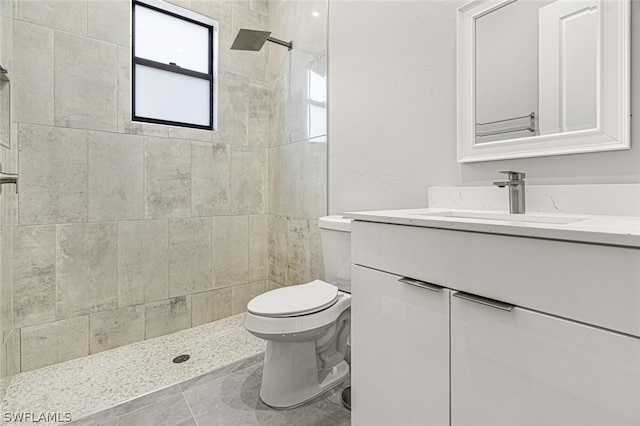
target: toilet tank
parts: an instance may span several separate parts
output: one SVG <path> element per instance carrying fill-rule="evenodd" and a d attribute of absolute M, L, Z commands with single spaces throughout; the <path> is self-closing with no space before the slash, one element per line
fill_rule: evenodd
<path fill-rule="evenodd" d="M 351 240 L 350 236 L 351 226 L 351 220 L 338 215 L 322 217 L 319 220 L 319 225 L 322 242 L 325 277 L 325 281 L 337 286 L 340 290 L 351 293 Z"/>

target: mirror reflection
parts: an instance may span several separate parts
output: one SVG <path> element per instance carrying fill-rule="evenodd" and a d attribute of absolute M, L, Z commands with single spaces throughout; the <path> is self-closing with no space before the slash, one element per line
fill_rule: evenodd
<path fill-rule="evenodd" d="M 597 0 L 517 0 L 506 4 L 475 19 L 475 144 L 481 143 L 597 128 L 599 97 L 600 14 Z"/>

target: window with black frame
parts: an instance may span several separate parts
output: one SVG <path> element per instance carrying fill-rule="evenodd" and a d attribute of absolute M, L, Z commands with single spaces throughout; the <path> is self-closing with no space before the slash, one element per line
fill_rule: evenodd
<path fill-rule="evenodd" d="M 182 8 L 156 0 L 132 1 L 132 120 L 136 121 L 211 130 L 216 129 L 216 75 L 217 21 Z"/>

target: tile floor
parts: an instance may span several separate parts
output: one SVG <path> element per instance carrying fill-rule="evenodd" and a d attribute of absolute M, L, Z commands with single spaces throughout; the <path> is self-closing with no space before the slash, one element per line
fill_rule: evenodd
<path fill-rule="evenodd" d="M 32 371 L 20 373 L 13 377 L 2 403 L 2 422 L 8 414 L 32 413 L 37 416 L 50 413 L 68 413 L 72 419 L 77 419 L 209 372 L 264 351 L 265 343 L 248 333 L 242 325 L 244 313 L 197 327 L 140 342 Z M 174 364 L 171 359 L 183 353 L 191 354 L 190 361 L 180 364 Z M 38 425 L 52 425 L 57 423 L 42 421 Z"/>
<path fill-rule="evenodd" d="M 172 386 L 113 408 L 73 422 L 73 426 L 134 426 L 149 425 L 186 426 L 190 425 L 207 426 L 227 425 L 232 426 L 267 425 L 316 426 L 350 426 L 350 412 L 342 406 L 340 399 L 342 389 L 348 385 L 348 381 L 337 388 L 324 394 L 302 406 L 291 410 L 274 410 L 263 404 L 259 398 L 259 393 L 262 370 L 262 353 L 199 377 Z"/>
<path fill-rule="evenodd" d="M 291 410 L 274 410 L 264 405 L 259 399 L 262 359 L 265 343 L 246 332 L 242 324 L 244 313 L 212 323 L 32 371 L 18 374 L 13 379 L 2 402 L 2 422 L 8 414 L 30 413 L 36 417 L 44 413 L 49 415 L 58 413 L 60 421 L 66 419 L 67 413 L 77 426 L 98 425 L 114 426 L 119 425 L 144 426 L 148 425 L 187 426 L 232 425 L 237 426 L 252 425 L 341 426 L 350 425 L 350 412 L 343 407 L 340 401 L 341 392 L 348 382 L 301 407 Z M 182 364 L 175 364 L 170 360 L 185 352 L 192 357 Z M 34 423 L 42 426 L 68 423 L 52 421 L 39 421 Z"/>

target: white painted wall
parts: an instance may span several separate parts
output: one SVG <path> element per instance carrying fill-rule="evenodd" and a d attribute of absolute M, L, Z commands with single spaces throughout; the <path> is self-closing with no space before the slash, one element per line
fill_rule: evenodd
<path fill-rule="evenodd" d="M 489 162 L 460 165 L 456 161 L 456 64 L 455 53 L 456 31 L 456 8 L 466 2 L 449 0 L 431 1 L 365 1 L 329 0 L 329 211 L 333 214 L 349 211 L 394 208 L 427 207 L 427 187 L 434 186 L 488 185 L 501 177 L 496 171 L 511 169 L 526 171 L 528 184 L 640 183 L 640 124 L 632 119 L 632 150 Z M 632 69 L 640 69 L 640 30 L 632 33 Z M 640 100 L 640 72 L 632 72 L 632 111 Z M 640 0 L 632 0 L 632 30 L 640 23 Z"/>

